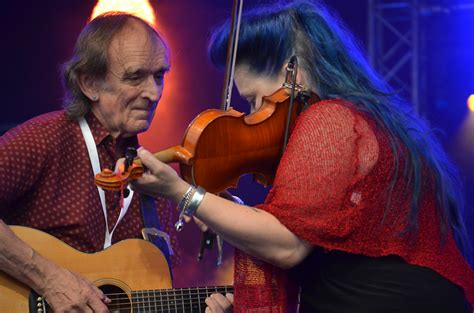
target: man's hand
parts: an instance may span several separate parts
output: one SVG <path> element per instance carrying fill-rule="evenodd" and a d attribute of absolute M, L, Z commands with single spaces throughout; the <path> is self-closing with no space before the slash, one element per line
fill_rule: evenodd
<path fill-rule="evenodd" d="M 215 293 L 210 296 L 211 297 L 206 298 L 205 302 L 207 306 L 205 310 L 205 313 L 217 313 L 232 312 L 232 306 L 234 298 L 233 294 L 229 293 L 228 292 L 225 296 L 219 293 Z"/>
<path fill-rule="evenodd" d="M 57 267 L 55 271 L 51 272 L 46 278 L 44 284 L 40 291 L 44 298 L 55 312 L 109 312 L 106 305 L 112 301 L 104 295 L 103 292 L 90 282 L 79 275 L 63 268 Z"/>
<path fill-rule="evenodd" d="M 43 296 L 52 308 L 54 312 L 108 312 L 106 305 L 111 302 L 97 287 L 80 276 L 60 267 L 39 254 L 13 233 L 11 229 L 0 219 L 0 269 L 36 291 L 39 294 Z"/>

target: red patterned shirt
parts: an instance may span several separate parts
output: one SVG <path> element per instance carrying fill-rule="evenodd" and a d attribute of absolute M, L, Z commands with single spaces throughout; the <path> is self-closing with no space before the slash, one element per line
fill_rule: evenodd
<path fill-rule="evenodd" d="M 97 188 L 94 184 L 94 175 L 84 139 L 78 123 L 67 118 L 64 111 L 57 111 L 38 116 L 9 131 L 0 138 L 0 218 L 10 225 L 22 225 L 42 230 L 60 239 L 75 248 L 84 252 L 95 252 L 103 249 L 105 232 L 104 216 Z M 93 114 L 89 114 L 86 118 L 92 132 L 97 148 L 102 169 L 107 168 L 113 169 L 117 159 L 121 157 L 126 146 L 136 146 L 138 142 L 136 137 L 117 142 L 100 123 Z M 141 237 L 143 222 L 138 193 L 134 195 L 127 212 L 113 233 L 112 244 L 124 239 Z M 106 192 L 106 201 L 109 230 L 115 225 L 120 212 L 118 192 Z M 167 200 L 157 199 L 157 208 L 162 225 L 170 225 L 171 211 Z"/>

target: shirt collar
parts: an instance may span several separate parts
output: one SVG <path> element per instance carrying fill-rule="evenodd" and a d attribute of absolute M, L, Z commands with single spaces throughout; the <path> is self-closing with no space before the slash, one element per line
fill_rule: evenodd
<path fill-rule="evenodd" d="M 86 120 L 90 128 L 96 145 L 99 145 L 108 139 L 108 140 L 113 139 L 109 132 L 100 122 L 95 115 L 91 112 L 89 112 L 86 116 Z"/>
<path fill-rule="evenodd" d="M 122 139 L 119 143 L 114 139 L 108 130 L 104 127 L 93 113 L 89 112 L 85 117 L 88 124 L 91 130 L 96 146 L 102 145 L 105 146 L 110 146 L 122 152 L 117 153 L 122 157 L 122 153 L 126 147 L 133 147 L 138 148 L 139 144 L 138 143 L 138 137 L 134 136 Z M 119 146 L 116 145 L 119 144 Z"/>

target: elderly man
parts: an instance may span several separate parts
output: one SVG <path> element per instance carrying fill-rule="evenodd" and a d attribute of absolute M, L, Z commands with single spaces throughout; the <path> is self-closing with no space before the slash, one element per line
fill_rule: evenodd
<path fill-rule="evenodd" d="M 41 115 L 11 130 L 0 138 L 0 269 L 29 286 L 45 298 L 55 312 L 107 312 L 106 305 L 110 300 L 97 288 L 86 280 L 55 264 L 37 253 L 13 233 L 6 225 L 22 225 L 42 230 L 51 234 L 75 248 L 85 252 L 95 252 L 123 239 L 139 237 L 144 224 L 138 195 L 131 193 L 120 208 L 120 194 L 99 192 L 94 185 L 94 173 L 103 168 L 112 168 L 118 158 L 123 156 L 126 148 L 138 146 L 137 134 L 148 129 L 163 91 L 164 75 L 170 68 L 167 48 L 157 32 L 141 19 L 127 14 L 115 13 L 100 16 L 89 23 L 84 29 L 77 40 L 73 57 L 64 67 L 64 79 L 67 92 L 65 110 Z M 169 204 L 164 200 L 157 200 L 158 209 Z"/>

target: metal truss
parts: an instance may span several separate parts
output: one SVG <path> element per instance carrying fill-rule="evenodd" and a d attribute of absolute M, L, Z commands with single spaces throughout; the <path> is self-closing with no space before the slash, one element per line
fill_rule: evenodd
<path fill-rule="evenodd" d="M 420 68 L 419 63 L 420 58 L 419 43 L 419 0 L 392 1 L 386 0 L 368 0 L 368 49 L 370 62 L 383 77 L 388 82 L 404 97 L 411 101 L 416 111 L 418 111 L 420 106 L 419 95 Z"/>
<path fill-rule="evenodd" d="M 423 69 L 420 58 L 423 47 L 422 17 L 453 13 L 457 11 L 474 10 L 474 1 L 469 1 L 459 4 L 454 4 L 444 0 L 368 0 L 368 44 L 369 60 L 375 68 L 399 93 L 413 104 L 415 110 L 419 112 L 422 105 L 420 96 L 423 92 Z"/>

